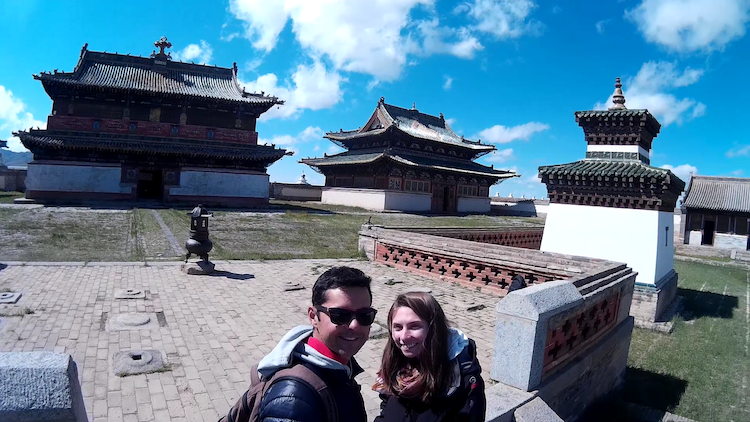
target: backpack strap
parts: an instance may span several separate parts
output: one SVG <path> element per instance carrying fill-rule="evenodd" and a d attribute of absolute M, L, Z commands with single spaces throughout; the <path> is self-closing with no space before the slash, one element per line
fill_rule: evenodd
<path fill-rule="evenodd" d="M 333 422 L 338 422 L 338 412 L 336 403 L 329 387 L 314 371 L 302 364 L 296 364 L 294 366 L 277 371 L 266 383 L 262 392 L 264 396 L 268 388 L 276 381 L 282 379 L 293 379 L 301 381 L 309 386 L 314 391 L 318 394 L 322 401 L 327 417 L 326 421 Z M 257 377 L 257 369 L 255 373 Z"/>

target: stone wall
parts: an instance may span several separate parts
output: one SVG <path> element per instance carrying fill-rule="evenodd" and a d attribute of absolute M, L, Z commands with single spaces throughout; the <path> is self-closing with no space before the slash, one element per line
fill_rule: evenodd
<path fill-rule="evenodd" d="M 25 184 L 27 171 L 26 168 L 12 168 L 0 166 L 0 191 L 17 191 L 21 192 L 25 191 Z"/>
<path fill-rule="evenodd" d="M 297 184 L 273 182 L 270 185 L 269 193 L 271 198 L 283 200 L 302 201 L 321 201 L 322 190 L 322 186 L 318 186 L 302 184 Z"/>
<path fill-rule="evenodd" d="M 452 238 L 484 243 L 521 248 L 540 250 L 544 227 L 516 227 L 494 228 L 417 228 L 403 227 L 397 229 L 399 230 Z"/>

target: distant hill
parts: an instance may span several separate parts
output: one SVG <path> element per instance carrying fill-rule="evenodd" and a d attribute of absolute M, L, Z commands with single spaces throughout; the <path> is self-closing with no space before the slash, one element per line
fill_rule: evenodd
<path fill-rule="evenodd" d="M 30 152 L 13 152 L 9 150 L 5 149 L 0 149 L 0 154 L 2 155 L 3 161 L 6 166 L 23 166 L 31 162 L 33 158 L 33 154 Z"/>

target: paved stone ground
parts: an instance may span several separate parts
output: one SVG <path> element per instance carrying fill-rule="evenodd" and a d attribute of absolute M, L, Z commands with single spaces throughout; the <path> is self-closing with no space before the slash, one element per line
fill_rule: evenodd
<path fill-rule="evenodd" d="M 364 261 L 348 260 L 292 260 L 288 261 L 216 261 L 218 276 L 189 276 L 180 271 L 180 263 L 12 263 L 4 268 L 0 264 L 0 289 L 24 292 L 16 305 L 0 305 L 0 315 L 27 309 L 33 313 L 19 317 L 2 317 L 0 324 L 0 351 L 24 351 L 45 350 L 72 354 L 77 363 L 87 412 L 91 421 L 215 421 L 226 412 L 248 385 L 250 367 L 272 349 L 286 331 L 305 321 L 313 281 L 330 266 L 345 264 L 360 268 L 373 278 L 374 307 L 379 311 L 377 322 L 384 324 L 389 307 L 397 294 L 418 287 L 431 289 L 454 324 L 476 340 L 484 375 L 488 379 L 494 335 L 494 308 L 497 298 L 445 282 L 438 282 Z M 155 349 L 163 351 L 171 367 L 167 372 L 123 377 L 114 376 L 111 359 L 117 351 Z M 383 338 L 369 341 L 356 357 L 366 372 L 358 377 L 371 420 L 375 415 L 380 401 L 371 389 L 385 342 Z M 138 330 L 106 331 L 106 320 L 128 312 L 163 313 L 167 326 Z M 114 289 L 146 289 L 146 299 L 114 299 Z M 284 292 L 283 287 L 289 281 L 296 281 L 305 286 L 303 290 Z M 405 282 L 390 286 L 377 282 L 383 275 Z M 486 306 L 470 313 L 463 308 L 467 301 Z"/>

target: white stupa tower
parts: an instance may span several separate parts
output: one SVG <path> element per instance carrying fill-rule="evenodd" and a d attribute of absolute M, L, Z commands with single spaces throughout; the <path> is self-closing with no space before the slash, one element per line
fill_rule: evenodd
<path fill-rule="evenodd" d="M 637 321 L 659 321 L 662 315 L 676 297 L 677 275 L 673 268 L 674 238 L 673 213 L 679 196 L 686 184 L 669 170 L 650 166 L 650 152 L 653 140 L 660 132 L 660 123 L 645 109 L 627 109 L 620 79 L 616 78 L 613 106 L 607 110 L 579 111 L 575 113 L 577 123 L 583 129 L 587 146 L 585 159 L 570 163 L 539 167 L 539 175 L 547 187 L 550 203 L 541 248 L 545 251 L 585 256 L 623 262 L 638 272 L 631 312 Z"/>

